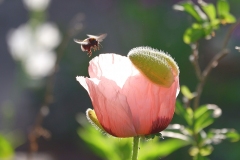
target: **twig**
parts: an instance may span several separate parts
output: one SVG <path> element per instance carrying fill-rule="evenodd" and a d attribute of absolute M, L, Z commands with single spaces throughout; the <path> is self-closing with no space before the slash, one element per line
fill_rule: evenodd
<path fill-rule="evenodd" d="M 207 66 L 200 75 L 200 76 L 198 75 L 199 82 L 196 89 L 197 96 L 195 97 L 193 107 L 194 109 L 198 108 L 200 99 L 202 93 L 203 87 L 208 76 L 212 69 L 216 67 L 221 59 L 227 55 L 228 53 L 229 55 L 229 50 L 226 48 L 232 34 L 235 29 L 240 23 L 240 18 L 237 23 L 233 24 L 229 29 L 225 37 L 225 38 L 222 49 L 219 53 L 214 56 Z"/>
<path fill-rule="evenodd" d="M 29 142 L 30 142 L 29 147 L 30 153 L 36 152 L 38 150 L 38 146 L 37 139 L 41 136 L 48 138 L 50 137 L 50 133 L 47 130 L 42 127 L 42 124 L 44 119 L 48 114 L 49 110 L 49 106 L 53 101 L 53 92 L 54 88 L 55 76 L 59 66 L 59 63 L 64 53 L 65 48 L 66 48 L 68 43 L 71 38 L 71 37 L 75 35 L 81 31 L 83 27 L 82 26 L 78 27 L 72 26 L 67 32 L 64 37 L 56 52 L 57 52 L 57 59 L 54 67 L 54 71 L 52 73 L 49 77 L 46 87 L 46 90 L 44 100 L 42 105 L 36 117 L 34 125 L 28 136 Z M 44 136 L 44 134 L 41 134 L 44 132 L 39 132 L 41 131 L 45 131 L 44 133 L 47 133 L 48 132 L 48 137 Z M 31 158 L 31 155 L 29 155 L 29 158 Z M 78 24 L 75 22 L 76 26 Z M 79 19 L 75 20 L 77 21 Z"/>
<path fill-rule="evenodd" d="M 232 25 L 228 31 L 226 36 L 225 37 L 223 44 L 222 49 L 225 49 L 226 48 L 232 34 L 234 30 L 235 30 L 238 25 L 240 25 L 240 19 L 238 19 L 236 23 Z"/>
<path fill-rule="evenodd" d="M 201 71 L 198 60 L 199 56 L 198 55 L 198 44 L 196 43 L 191 45 L 192 53 L 190 56 L 190 60 L 192 63 L 194 67 L 196 74 L 197 77 L 200 82 L 201 80 Z"/>
<path fill-rule="evenodd" d="M 195 110 L 199 105 L 199 103 L 200 97 L 202 93 L 203 87 L 205 83 L 207 77 L 211 71 L 211 70 L 217 66 L 219 61 L 229 53 L 228 49 L 226 49 L 222 51 L 214 56 L 210 63 L 209 63 L 205 69 L 202 73 L 201 79 L 198 84 L 197 87 L 196 92 L 197 94 L 194 100 L 194 104 L 193 105 Z"/>

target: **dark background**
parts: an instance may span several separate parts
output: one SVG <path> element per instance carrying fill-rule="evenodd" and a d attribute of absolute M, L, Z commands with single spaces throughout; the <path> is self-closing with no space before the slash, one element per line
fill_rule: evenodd
<path fill-rule="evenodd" d="M 56 75 L 54 94 L 54 103 L 50 105 L 50 114 L 44 119 L 43 126 L 50 131 L 52 135 L 51 139 L 47 140 L 40 138 L 39 143 L 39 151 L 48 153 L 59 159 L 99 159 L 91 153 L 78 136 L 76 131 L 79 126 L 75 118 L 78 113 L 84 113 L 86 109 L 92 107 L 90 99 L 85 91 L 74 78 L 78 75 L 88 76 L 87 69 L 89 60 L 101 53 L 114 53 L 126 55 L 130 49 L 139 46 L 150 46 L 167 52 L 172 55 L 179 65 L 180 69 L 180 81 L 181 85 L 187 85 L 191 91 L 195 90 L 197 82 L 193 67 L 189 61 L 189 56 L 191 52 L 190 47 L 183 42 L 182 37 L 185 30 L 194 20 L 188 15 L 182 12 L 173 10 L 171 6 L 180 1 L 174 0 L 170 1 L 156 0 L 135 0 L 131 1 L 123 0 L 119 1 L 105 0 L 52 0 L 47 11 L 47 20 L 54 22 L 58 25 L 63 36 L 68 29 L 71 19 L 76 15 L 80 13 L 85 17 L 82 23 L 84 27 L 82 31 L 72 38 L 86 39 L 86 34 L 90 34 L 97 35 L 101 33 L 108 33 L 107 38 L 102 42 L 103 48 L 99 51 L 94 52 L 92 57 L 88 57 L 85 52 L 83 53 L 77 44 L 70 40 L 67 44 Z M 23 141 L 16 149 L 17 152 L 28 152 L 28 146 L 27 135 L 32 127 L 39 109 L 43 101 L 45 90 L 45 83 L 40 87 L 31 88 L 26 86 L 23 80 L 19 79 L 18 73 L 19 69 L 17 64 L 10 55 L 6 41 L 6 37 L 9 30 L 27 22 L 29 16 L 28 12 L 24 7 L 22 1 L 16 0 L 5 0 L 0 2 L 0 96 L 0 132 L 8 130 L 21 133 Z M 240 45 L 240 26 L 234 31 L 228 46 L 231 51 L 231 53 L 219 63 L 218 67 L 214 69 L 208 78 L 202 95 L 201 104 L 209 103 L 216 104 L 222 109 L 223 113 L 212 126 L 214 128 L 234 128 L 240 131 L 240 62 L 240 53 L 234 49 L 236 45 Z M 205 67 L 214 55 L 218 53 L 221 49 L 225 35 L 230 26 L 226 25 L 216 32 L 216 37 L 210 40 L 200 40 L 200 63 L 201 69 Z M 225 142 L 217 146 L 210 157 L 214 160 L 237 159 L 240 155 L 240 142 L 234 143 Z M 237 17 L 240 17 L 239 7 L 240 1 L 230 1 L 231 13 Z M 188 148 L 184 148 L 163 159 L 177 159 L 181 155 L 187 155 Z M 5 105 L 9 105 L 12 116 L 6 120 L 3 110 Z M 174 122 L 179 121 L 175 117 Z M 214 0 L 210 2 L 217 3 Z"/>

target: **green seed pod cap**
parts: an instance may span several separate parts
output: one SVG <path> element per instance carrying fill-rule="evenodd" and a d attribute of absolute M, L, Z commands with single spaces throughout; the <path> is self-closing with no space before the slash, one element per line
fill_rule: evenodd
<path fill-rule="evenodd" d="M 179 75 L 179 68 L 177 64 L 174 60 L 170 55 L 156 49 L 154 49 L 150 47 L 136 47 L 131 50 L 128 54 L 128 56 L 131 61 L 138 70 L 143 74 L 151 81 L 161 86 L 169 88 L 172 84 L 174 81 L 175 77 Z"/>

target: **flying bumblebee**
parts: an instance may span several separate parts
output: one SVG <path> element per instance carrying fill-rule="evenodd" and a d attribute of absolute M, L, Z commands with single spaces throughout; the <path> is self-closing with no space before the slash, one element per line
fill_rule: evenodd
<path fill-rule="evenodd" d="M 102 34 L 98 36 L 92 35 L 86 35 L 90 38 L 85 38 L 87 39 L 83 40 L 74 39 L 75 42 L 81 45 L 81 47 L 82 51 L 86 51 L 89 53 L 86 53 L 90 56 L 89 57 L 92 55 L 92 51 L 91 50 L 93 49 L 95 51 L 100 49 L 100 44 L 101 46 L 100 42 L 104 40 L 103 39 L 108 35 L 106 34 Z"/>

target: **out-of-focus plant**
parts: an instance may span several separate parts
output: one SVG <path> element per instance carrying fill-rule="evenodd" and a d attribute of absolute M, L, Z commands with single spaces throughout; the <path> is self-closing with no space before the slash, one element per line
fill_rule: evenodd
<path fill-rule="evenodd" d="M 163 136 L 175 138 L 181 137 L 185 137 L 185 140 L 189 141 L 190 146 L 189 153 L 193 158 L 195 160 L 208 160 L 207 156 L 211 154 L 213 150 L 213 145 L 219 144 L 224 140 L 228 140 L 231 142 L 239 141 L 240 137 L 236 130 L 227 128 L 217 129 L 210 128 L 206 130 L 207 127 L 214 123 L 215 119 L 221 116 L 222 111 L 216 104 L 208 104 L 200 105 L 200 97 L 207 77 L 213 68 L 217 66 L 220 60 L 228 54 L 227 44 L 231 34 L 238 23 L 233 25 L 230 29 L 223 44 L 222 49 L 219 53 L 214 56 L 205 69 L 201 70 L 198 60 L 199 56 L 198 47 L 198 43 L 200 39 L 205 38 L 209 39 L 216 34 L 213 32 L 218 29 L 221 24 L 226 24 L 235 23 L 236 21 L 235 17 L 230 12 L 230 6 L 226 0 L 218 0 L 216 6 L 210 3 L 206 3 L 200 0 L 197 5 L 191 2 L 182 2 L 174 6 L 174 9 L 184 11 L 191 15 L 196 21 L 184 32 L 183 39 L 185 43 L 190 45 L 192 52 L 190 56 L 190 60 L 193 65 L 199 82 L 197 83 L 196 91 L 192 93 L 187 86 L 182 86 L 181 91 L 183 95 L 183 104 L 179 100 L 176 104 L 176 114 L 182 118 L 185 122 L 185 124 L 175 124 L 169 125 L 168 129 L 162 132 Z"/>
<path fill-rule="evenodd" d="M 199 0 L 197 5 L 190 1 L 182 2 L 173 6 L 174 9 L 177 10 L 184 11 L 192 16 L 195 20 L 195 22 L 187 29 L 186 30 L 184 34 L 183 39 L 186 44 L 192 44 L 197 42 L 201 39 L 204 38 L 209 39 L 215 35 L 215 30 L 219 29 L 219 28 L 222 23 L 223 25 L 228 24 L 235 23 L 236 21 L 235 17 L 230 13 L 230 7 L 227 1 L 225 0 L 218 0 L 216 6 L 213 5 L 215 4 L 209 3 L 205 3 L 204 1 L 200 0 Z"/>
<path fill-rule="evenodd" d="M 201 70 L 198 60 L 199 56 L 198 47 L 198 41 L 204 38 L 209 39 L 215 36 L 215 31 L 223 25 L 234 23 L 237 22 L 235 18 L 230 12 L 230 6 L 226 0 L 218 0 L 216 5 L 210 3 L 206 3 L 201 0 L 196 4 L 190 1 L 184 2 L 174 5 L 174 9 L 184 11 L 191 15 L 196 20 L 185 32 L 183 36 L 183 41 L 191 47 L 192 53 L 190 56 L 190 60 L 195 70 L 199 82 L 198 82 L 195 93 L 190 91 L 187 86 L 181 86 L 181 92 L 183 95 L 183 102 L 177 101 L 176 106 L 176 114 L 184 120 L 184 124 L 170 124 L 167 129 L 161 132 L 162 137 L 171 137 L 161 141 L 159 138 L 149 137 L 150 139 L 154 138 L 150 143 L 146 142 L 141 144 L 141 151 L 139 157 L 140 160 L 148 159 L 157 159 L 169 155 L 178 149 L 186 146 L 190 146 L 189 153 L 193 158 L 195 160 L 209 160 L 208 156 L 213 152 L 213 145 L 219 144 L 224 140 L 228 140 L 231 142 L 237 142 L 240 138 L 240 136 L 236 130 L 227 128 L 223 128 L 219 129 L 209 128 L 210 125 L 214 123 L 215 119 L 221 116 L 222 111 L 216 104 L 200 104 L 200 98 L 207 77 L 213 68 L 217 66 L 220 60 L 229 53 L 227 46 L 230 36 L 234 29 L 239 23 L 233 24 L 226 36 L 221 51 L 213 57 L 205 69 Z M 121 139 L 121 140 L 110 137 L 108 137 L 97 131 L 92 127 L 83 122 L 83 121 L 79 115 L 78 120 L 83 127 L 78 130 L 79 135 L 88 145 L 96 155 L 105 159 L 130 159 L 130 154 L 129 149 L 131 145 L 131 141 L 127 139 Z"/>
<path fill-rule="evenodd" d="M 51 1 L 52 0 L 23 0 L 23 3 L 29 14 L 29 18 L 27 22 L 14 29 L 12 29 L 8 32 L 7 41 L 10 53 L 16 62 L 17 66 L 16 78 L 13 90 L 22 90 L 28 87 L 45 87 L 45 93 L 43 99 L 43 101 L 32 127 L 29 133 L 28 137 L 21 137 L 21 140 L 17 140 L 11 143 L 14 148 L 24 141 L 29 140 L 29 149 L 30 153 L 38 151 L 38 138 L 40 137 L 49 138 L 52 134 L 42 126 L 43 120 L 49 113 L 49 106 L 53 101 L 54 97 L 53 92 L 55 79 L 55 75 L 59 66 L 59 62 L 64 54 L 64 51 L 69 41 L 72 40 L 72 37 L 81 31 L 83 27 L 82 21 L 84 20 L 84 15 L 81 13 L 75 15 L 71 21 L 63 37 L 62 36 L 56 24 L 48 20 L 47 9 Z M 14 139 L 13 137 L 20 137 L 18 133 L 14 136 L 10 136 L 10 133 L 5 131 L 3 135 L 7 135 L 7 138 Z M 13 97 L 14 97 L 16 93 L 12 93 Z"/>
<path fill-rule="evenodd" d="M 54 69 L 54 65 L 57 59 L 56 53 L 55 52 L 55 48 L 60 44 L 61 40 L 61 36 L 59 31 L 57 25 L 52 22 L 46 22 L 46 10 L 51 0 L 41 0 L 43 1 L 35 0 L 23 0 L 24 4 L 26 8 L 29 12 L 29 19 L 27 23 L 21 25 L 17 28 L 12 30 L 8 33 L 7 40 L 10 52 L 13 58 L 13 59 L 17 61 L 20 67 L 21 71 L 22 77 L 27 77 L 25 78 L 29 83 L 25 83 L 28 85 L 33 84 L 34 80 L 41 80 L 52 73 Z"/>
<path fill-rule="evenodd" d="M 7 159 L 5 160 L 9 159 L 12 159 L 14 154 L 14 149 L 10 142 L 1 134 L 0 135 L 0 159 L 4 159 L 2 160 Z"/>
<path fill-rule="evenodd" d="M 0 141 L 1 147 L 0 151 L 1 159 L 3 154 L 5 157 L 3 158 L 12 158 L 15 147 L 16 148 L 22 144 L 27 141 L 27 137 L 23 135 L 22 130 L 17 129 L 13 131 L 13 119 L 15 119 L 15 107 L 16 94 L 20 93 L 23 90 L 28 87 L 37 87 L 42 86 L 45 79 L 43 79 L 53 72 L 55 63 L 57 59 L 57 56 L 54 49 L 58 46 L 61 41 L 61 36 L 57 26 L 55 23 L 46 21 L 47 17 L 47 13 L 46 10 L 51 0 L 23 0 L 23 4 L 29 13 L 29 18 L 27 22 L 14 29 L 9 30 L 7 37 L 7 43 L 9 48 L 9 52 L 12 56 L 13 60 L 15 60 L 17 65 L 16 77 L 13 85 L 12 90 L 11 96 L 1 107 L 1 121 L 4 128 L 0 131 L 3 136 L 0 137 Z M 11 157 L 7 157 L 8 154 Z"/>
<path fill-rule="evenodd" d="M 132 139 L 130 138 L 123 138 L 121 139 L 106 135 L 97 130 L 93 127 L 89 123 L 86 119 L 85 115 L 79 114 L 76 118 L 79 123 L 81 124 L 81 128 L 79 128 L 77 132 L 80 137 L 95 154 L 103 159 L 110 160 L 117 160 L 130 159 L 131 157 Z M 162 141 L 159 136 L 154 138 L 150 142 L 146 141 L 142 141 L 140 145 L 139 160 L 144 160 L 159 159 L 157 158 L 162 157 L 166 156 L 180 148 L 186 146 L 190 144 L 189 141 L 186 141 L 180 138 L 178 139 L 169 139 Z"/>

